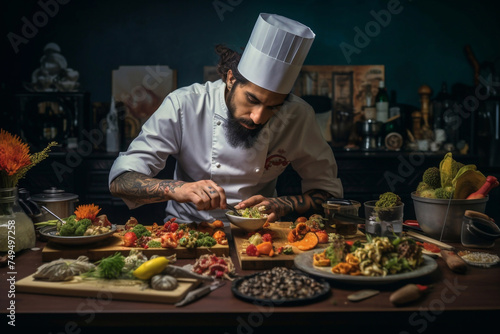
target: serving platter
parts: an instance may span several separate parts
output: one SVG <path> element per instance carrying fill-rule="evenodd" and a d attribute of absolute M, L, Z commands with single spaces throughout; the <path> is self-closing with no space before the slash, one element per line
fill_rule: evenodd
<path fill-rule="evenodd" d="M 49 241 L 57 244 L 73 246 L 93 244 L 106 239 L 110 237 L 115 233 L 117 229 L 117 225 L 112 225 L 110 231 L 105 233 L 96 235 L 88 236 L 61 236 L 57 235 L 57 226 L 47 226 L 40 229 L 40 234 L 45 237 Z"/>
<path fill-rule="evenodd" d="M 342 283 L 362 285 L 378 285 L 394 283 L 404 280 L 422 277 L 427 275 L 436 270 L 438 266 L 436 261 L 429 256 L 423 255 L 424 263 L 414 271 L 384 276 L 358 276 L 335 274 L 331 272 L 331 267 L 318 267 L 313 265 L 313 255 L 319 251 L 317 250 L 312 250 L 297 255 L 294 260 L 294 263 L 297 268 L 309 274 Z"/>

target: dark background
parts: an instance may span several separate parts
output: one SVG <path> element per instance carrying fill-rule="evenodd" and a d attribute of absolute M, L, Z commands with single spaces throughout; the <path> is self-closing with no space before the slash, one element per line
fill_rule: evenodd
<path fill-rule="evenodd" d="M 398 102 L 419 106 L 418 86 L 428 84 L 436 94 L 444 80 L 451 87 L 453 83 L 473 84 L 473 70 L 464 53 L 464 45 L 470 45 L 479 62 L 499 62 L 500 28 L 497 1 L 478 1 L 456 0 L 451 1 L 411 0 L 399 0 L 401 12 L 391 16 L 390 22 L 360 50 L 359 54 L 353 53 L 349 64 L 339 46 L 343 42 L 355 46 L 355 26 L 364 31 L 367 24 L 375 19 L 369 12 L 385 10 L 391 1 L 302 1 L 239 0 L 173 1 L 146 0 L 138 1 L 105 1 L 59 0 L 39 0 L 43 3 L 59 6 L 27 44 L 20 44 L 16 54 L 7 36 L 9 32 L 22 36 L 23 17 L 32 23 L 38 12 L 44 11 L 38 0 L 4 1 L 2 13 L 2 71 L 0 77 L 3 91 L 12 92 L 22 91 L 22 82 L 30 82 L 32 73 L 40 64 L 43 48 L 49 42 L 58 43 L 68 62 L 68 66 L 80 72 L 81 89 L 91 93 L 91 100 L 109 102 L 111 95 L 111 71 L 122 65 L 167 65 L 178 71 L 178 87 L 203 81 L 203 65 L 213 65 L 217 61 L 213 48 L 220 42 L 236 48 L 245 46 L 259 13 L 264 12 L 280 14 L 297 20 L 311 27 L 317 35 L 305 63 L 309 65 L 342 65 L 383 64 L 386 68 L 386 82 L 388 89 L 397 91 Z"/>
<path fill-rule="evenodd" d="M 380 13 L 397 1 L 327 1 L 215 0 L 174 1 L 144 0 L 140 1 L 24 0 L 3 2 L 1 26 L 1 45 L 2 63 L 0 77 L 2 107 L 0 113 L 0 127 L 17 133 L 20 117 L 15 94 L 25 92 L 22 84 L 31 82 L 31 74 L 40 64 L 44 46 L 51 42 L 58 44 L 70 67 L 80 73 L 81 91 L 88 92 L 91 103 L 100 102 L 108 103 L 111 99 L 111 71 L 122 65 L 167 65 L 177 71 L 177 87 L 203 81 L 203 67 L 217 63 L 214 46 L 222 42 L 235 49 L 243 48 L 246 44 L 259 13 L 263 12 L 280 14 L 299 21 L 311 27 L 317 36 L 305 61 L 305 65 L 356 65 L 379 64 L 385 65 L 385 79 L 388 90 L 397 92 L 397 102 L 416 110 L 420 105 L 419 87 L 425 83 L 433 89 L 433 99 L 440 90 L 442 82 L 446 82 L 460 103 L 474 85 L 474 70 L 463 49 L 468 45 L 481 66 L 481 74 L 497 73 L 500 66 L 500 33 L 499 6 L 496 1 L 440 0 L 399 0 L 400 13 L 391 15 L 390 21 L 363 46 L 356 45 L 358 28 L 364 32 L 367 26 L 376 22 L 371 12 Z M 398 172 L 398 155 L 353 156 L 345 152 L 336 154 L 339 165 L 339 175 L 348 190 L 346 195 L 359 201 L 391 189 L 383 176 L 386 171 Z M 108 198 L 106 180 L 114 155 L 96 155 L 92 153 L 68 175 L 72 181 L 64 181 L 65 190 L 79 194 L 82 201 L 96 201 L 112 207 L 118 205 Z M 63 153 L 44 162 L 22 183 L 30 187 L 35 193 L 46 187 L 48 182 L 59 184 L 50 167 L 54 160 L 65 160 Z M 441 157 L 430 157 L 404 181 L 403 187 L 396 189 L 409 198 L 409 189 L 414 189 L 425 167 L 437 163 Z M 24 35 L 26 23 L 47 18 L 25 42 L 14 47 L 8 37 Z M 346 57 L 339 46 L 343 43 L 359 47 L 359 52 Z M 487 212 L 499 218 L 498 195 L 489 203 Z M 499 166 L 488 166 L 476 161 L 484 173 L 499 174 Z M 284 178 L 280 183 L 284 189 L 293 189 L 297 184 L 290 174 L 290 179 Z M 475 152 L 471 152 L 464 161 L 475 162 Z M 128 218 L 129 211 L 122 214 Z M 46 183 L 35 183 L 46 179 Z"/>

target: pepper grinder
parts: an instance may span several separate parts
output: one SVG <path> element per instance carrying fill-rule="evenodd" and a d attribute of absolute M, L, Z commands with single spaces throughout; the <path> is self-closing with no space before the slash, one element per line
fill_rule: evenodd
<path fill-rule="evenodd" d="M 412 130 L 414 139 L 419 140 L 423 138 L 422 133 L 422 125 L 421 127 L 422 119 L 422 113 L 419 111 L 413 111 L 411 115 L 413 122 L 413 128 Z"/>
<path fill-rule="evenodd" d="M 429 110 L 430 96 L 432 91 L 430 87 L 426 85 L 419 86 L 418 92 L 421 97 L 421 113 L 423 122 L 421 131 L 423 139 L 427 139 L 432 140 L 433 138 L 433 133 L 430 127 L 429 122 L 429 114 L 430 114 Z"/>

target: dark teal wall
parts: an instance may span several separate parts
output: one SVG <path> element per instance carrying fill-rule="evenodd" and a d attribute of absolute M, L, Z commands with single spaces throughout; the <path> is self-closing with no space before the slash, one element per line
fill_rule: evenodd
<path fill-rule="evenodd" d="M 38 67 L 44 45 L 50 41 L 59 44 L 71 68 L 79 71 L 82 88 L 90 92 L 92 101 L 109 101 L 111 92 L 111 71 L 122 65 L 168 65 L 178 71 L 178 86 L 203 81 L 203 65 L 213 65 L 216 60 L 213 50 L 214 45 L 222 42 L 234 47 L 244 47 L 259 12 L 277 13 L 297 20 L 311 27 L 317 36 L 306 62 L 311 65 L 336 65 L 349 64 L 339 46 L 342 42 L 355 46 L 356 27 L 362 29 L 376 21 L 370 12 L 386 10 L 390 1 L 383 0 L 375 1 L 293 1 L 251 0 L 163 1 L 146 0 L 138 1 L 106 1 L 60 0 L 59 8 L 52 7 L 53 14 L 25 44 L 19 44 L 17 54 L 8 39 L 8 33 L 22 35 L 23 17 L 31 21 L 43 10 L 39 1 L 10 1 L 4 4 L 2 14 L 2 50 L 3 58 L 1 82 L 11 92 L 21 89 L 23 81 L 30 81 L 32 71 Z M 464 45 L 469 44 L 479 61 L 500 61 L 500 25 L 498 6 L 495 1 L 470 1 L 462 0 L 448 1 L 400 0 L 397 14 L 392 14 L 390 22 L 373 36 L 367 44 L 351 55 L 351 64 L 384 64 L 386 68 L 386 81 L 389 89 L 398 91 L 398 102 L 419 105 L 418 86 L 428 83 L 436 92 L 444 79 L 451 85 L 458 82 L 468 85 L 473 85 L 473 71 L 463 51 Z M 218 14 L 213 4 L 226 4 L 226 11 Z M 55 4 L 57 0 L 41 0 L 41 3 Z"/>

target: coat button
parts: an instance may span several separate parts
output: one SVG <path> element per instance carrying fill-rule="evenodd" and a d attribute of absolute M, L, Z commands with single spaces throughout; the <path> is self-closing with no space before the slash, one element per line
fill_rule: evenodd
<path fill-rule="evenodd" d="M 216 163 L 216 167 L 219 168 L 221 167 L 221 164 L 220 163 Z"/>
<path fill-rule="evenodd" d="M 223 123 L 221 121 L 217 121 L 216 125 L 217 124 L 219 126 Z"/>
<path fill-rule="evenodd" d="M 259 173 L 260 172 L 260 168 L 255 168 L 255 173 Z"/>

